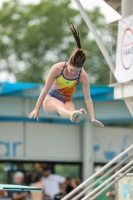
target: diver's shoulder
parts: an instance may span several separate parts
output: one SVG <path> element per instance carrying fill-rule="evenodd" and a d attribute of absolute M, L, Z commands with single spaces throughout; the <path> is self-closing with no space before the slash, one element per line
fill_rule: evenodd
<path fill-rule="evenodd" d="M 54 64 L 51 69 L 51 70 L 53 74 L 54 72 L 57 77 L 60 76 L 61 73 L 65 64 L 65 62 L 59 62 L 55 64 Z"/>

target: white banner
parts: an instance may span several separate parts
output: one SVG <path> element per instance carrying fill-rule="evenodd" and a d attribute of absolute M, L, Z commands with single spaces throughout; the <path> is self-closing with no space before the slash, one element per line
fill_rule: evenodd
<path fill-rule="evenodd" d="M 115 76 L 118 82 L 125 82 L 133 80 L 133 15 L 131 16 L 129 16 L 120 20 L 119 19 L 118 30 L 117 48 L 116 53 L 116 65 Z"/>

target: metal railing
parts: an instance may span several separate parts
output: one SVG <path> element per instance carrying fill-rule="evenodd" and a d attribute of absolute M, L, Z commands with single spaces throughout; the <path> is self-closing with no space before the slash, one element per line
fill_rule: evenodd
<path fill-rule="evenodd" d="M 85 200 L 90 199 L 88 200 L 93 200 L 116 182 L 126 174 L 133 169 L 133 161 L 131 158 L 133 157 L 133 144 L 117 156 L 103 167 L 97 172 L 90 177 L 82 183 L 71 192 L 61 199 L 64 200 Z M 106 180 L 101 182 L 103 183 L 99 185 L 99 186 L 94 189 L 93 189 L 95 185 L 99 183 L 104 178 L 108 175 L 112 173 L 114 172 L 115 173 Z M 99 174 L 104 172 L 106 170 L 107 172 L 96 181 L 89 185 L 89 186 L 87 185 L 88 183 L 93 181 L 95 177 L 97 177 Z M 126 155 L 126 158 L 123 159 L 123 158 L 122 157 Z M 112 169 L 108 170 L 110 166 Z M 121 157 L 122 159 L 120 160 L 119 160 Z M 113 165 L 115 166 L 111 167 Z M 128 153 L 128 157 L 127 155 Z M 131 159 L 131 162 L 130 160 Z"/>

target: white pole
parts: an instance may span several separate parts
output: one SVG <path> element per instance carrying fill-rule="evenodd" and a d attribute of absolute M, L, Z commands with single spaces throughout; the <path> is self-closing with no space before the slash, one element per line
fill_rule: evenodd
<path fill-rule="evenodd" d="M 83 142 L 83 150 L 82 148 L 83 156 L 83 181 L 85 180 L 93 174 L 93 142 L 94 128 L 93 124 L 87 120 L 85 120 L 83 127 L 83 135 L 82 133 L 83 140 L 82 138 Z"/>
<path fill-rule="evenodd" d="M 114 171 L 123 164 L 128 160 L 129 160 L 129 158 L 133 157 L 133 154 L 131 154 L 128 156 L 123 160 L 117 164 L 107 172 L 97 180 L 90 185 L 76 196 L 72 199 L 75 200 L 79 199 L 81 196 L 82 196 L 88 191 L 91 189 L 98 183 L 102 180 L 104 180 L 102 179 L 108 176 L 106 175 L 112 174 L 110 173 Z"/>
<path fill-rule="evenodd" d="M 115 67 L 110 57 L 108 52 L 104 46 L 94 27 L 88 15 L 87 14 L 79 1 L 80 0 L 75 0 L 76 3 L 82 16 L 88 27 L 94 36 L 95 39 L 103 55 L 111 70 L 114 75 Z"/>
<path fill-rule="evenodd" d="M 101 194 L 107 189 L 114 184 L 125 175 L 130 171 L 133 169 L 133 166 L 130 167 L 130 168 L 123 173 L 121 173 L 123 174 L 117 177 L 119 178 L 117 178 L 108 185 L 101 190 L 95 195 L 89 200 L 95 200 L 96 198 L 97 197 Z"/>
<path fill-rule="evenodd" d="M 96 177 L 99 173 L 103 172 L 109 167 L 113 164 L 120 158 L 128 152 L 133 148 L 133 145 L 132 145 L 129 147 L 117 156 L 103 167 L 97 172 L 90 177 L 85 181 L 82 183 L 71 192 L 61 199 L 63 200 L 67 200 L 73 195 L 81 189 L 88 183 Z"/>
<path fill-rule="evenodd" d="M 97 190 L 98 192 L 99 190 L 100 189 L 104 186 L 110 181 L 114 178 L 118 176 L 117 175 L 121 173 L 121 172 L 125 170 L 133 164 L 133 161 L 130 161 L 129 163 L 122 168 L 109 178 L 101 184 L 99 185 L 101 186 L 99 186 L 87 195 L 83 198 L 82 199 L 82 200 L 86 200 L 90 198 L 88 197 L 90 197 L 95 194 L 96 194 Z"/>

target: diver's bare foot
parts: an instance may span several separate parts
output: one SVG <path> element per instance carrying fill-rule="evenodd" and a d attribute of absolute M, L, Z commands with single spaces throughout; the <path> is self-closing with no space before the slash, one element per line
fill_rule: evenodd
<path fill-rule="evenodd" d="M 84 119 L 87 114 L 84 108 L 80 109 L 81 114 L 76 117 L 75 122 L 78 123 L 83 119 Z"/>
<path fill-rule="evenodd" d="M 71 116 L 70 119 L 72 122 L 75 122 L 76 117 L 80 115 L 81 115 L 81 111 L 77 110 L 76 110 L 74 111 L 73 111 Z"/>

